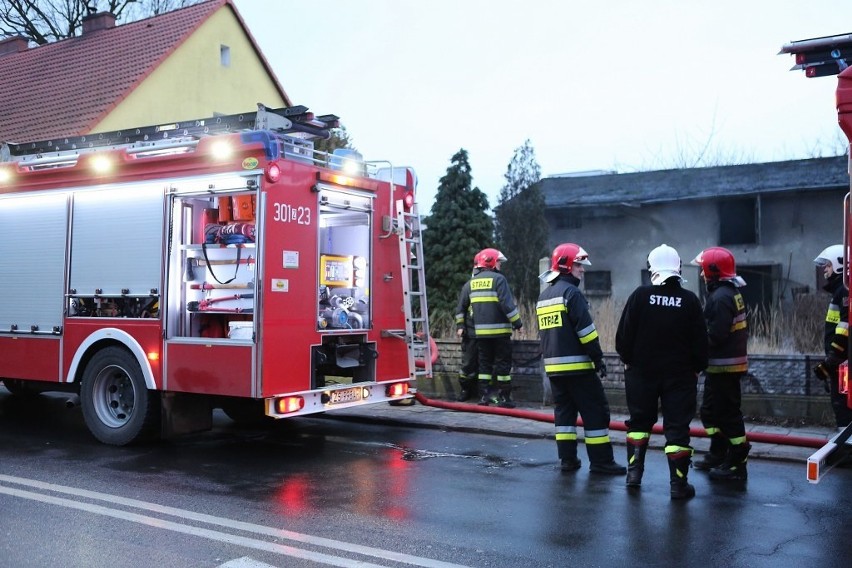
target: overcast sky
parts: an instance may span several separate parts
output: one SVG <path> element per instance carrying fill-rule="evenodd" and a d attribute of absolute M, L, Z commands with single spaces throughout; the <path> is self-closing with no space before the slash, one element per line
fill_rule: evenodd
<path fill-rule="evenodd" d="M 236 6 L 291 100 L 321 114 L 338 114 L 364 158 L 413 166 L 418 172 L 421 213 L 429 213 L 439 182 L 456 150 L 468 150 L 474 182 L 495 206 L 514 150 L 530 138 L 544 176 L 586 170 L 616 170 L 620 172 L 674 167 L 709 145 L 709 156 L 761 162 L 841 154 L 845 143 L 837 124 L 834 97 L 836 77 L 809 79 L 800 71 L 791 71 L 793 56 L 777 54 L 788 41 L 852 32 L 852 0 L 717 0 L 710 3 L 686 0 L 609 0 L 604 2 L 564 0 L 359 0 L 291 1 L 235 0 Z"/>

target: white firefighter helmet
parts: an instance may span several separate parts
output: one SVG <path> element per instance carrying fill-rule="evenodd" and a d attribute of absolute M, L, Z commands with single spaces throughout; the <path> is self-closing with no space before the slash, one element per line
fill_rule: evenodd
<path fill-rule="evenodd" d="M 651 274 L 651 282 L 655 285 L 661 285 L 672 276 L 676 276 L 683 280 L 681 274 L 681 260 L 676 250 L 666 244 L 662 244 L 654 249 L 649 253 L 647 261 L 649 270 Z"/>
<path fill-rule="evenodd" d="M 814 260 L 814 262 L 817 266 L 824 267 L 827 263 L 831 263 L 834 274 L 841 274 L 843 270 L 843 262 L 844 256 L 843 245 L 839 244 L 826 247 Z"/>

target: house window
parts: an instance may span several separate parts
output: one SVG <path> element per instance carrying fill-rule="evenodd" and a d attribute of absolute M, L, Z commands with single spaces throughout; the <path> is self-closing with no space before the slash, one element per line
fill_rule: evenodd
<path fill-rule="evenodd" d="M 556 217 L 556 229 L 582 229 L 582 217 L 578 212 L 570 211 L 560 211 Z"/>
<path fill-rule="evenodd" d="M 757 198 L 751 198 L 725 200 L 718 203 L 720 235 L 719 239 L 720 245 L 758 244 L 759 212 L 759 202 Z"/>
<path fill-rule="evenodd" d="M 229 46 L 224 45 L 220 45 L 220 62 L 223 67 L 229 67 L 231 62 L 231 57 L 230 50 Z"/>
<path fill-rule="evenodd" d="M 778 284 L 781 279 L 781 264 L 767 264 L 765 265 L 737 265 L 737 274 L 744 279 L 747 285 L 737 290 L 742 294 L 748 313 L 759 311 L 770 313 L 779 295 Z M 707 296 L 706 284 L 699 285 L 699 295 L 703 303 Z"/>
<path fill-rule="evenodd" d="M 612 290 L 611 277 L 610 271 L 586 271 L 584 278 L 586 295 L 610 295 Z"/>

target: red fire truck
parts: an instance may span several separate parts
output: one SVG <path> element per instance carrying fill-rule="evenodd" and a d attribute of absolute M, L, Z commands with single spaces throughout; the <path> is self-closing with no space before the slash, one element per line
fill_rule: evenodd
<path fill-rule="evenodd" d="M 782 46 L 780 53 L 794 55 L 796 64 L 791 70 L 803 70 L 808 78 L 839 75 L 836 93 L 836 102 L 839 126 L 852 144 L 852 72 L 849 68 L 849 64 L 852 60 L 852 33 L 790 42 Z M 852 423 L 830 438 L 829 442 L 808 458 L 806 474 L 809 482 L 818 483 L 824 474 L 836 465 L 852 456 Z M 844 280 L 846 287 L 850 289 L 849 251 L 852 240 L 852 207 L 851 194 L 847 193 L 843 203 L 845 265 Z M 847 349 L 847 360 L 840 364 L 838 375 L 838 393 L 847 395 L 847 407 L 852 408 L 852 390 L 849 383 L 849 356 L 852 352 L 852 342 Z M 852 154 L 847 146 L 847 154 L 850 159 L 848 170 L 852 173 Z"/>
<path fill-rule="evenodd" d="M 6 234 L 0 283 L 0 379 L 13 395 L 62 390 L 78 394 L 85 423 L 97 440 L 115 445 L 209 429 L 216 407 L 235 420 L 263 420 L 303 415 L 359 405 L 412 399 L 418 377 L 432 375 L 430 346 L 419 221 L 414 195 L 416 178 L 412 169 L 363 160 L 352 150 L 316 153 L 313 140 L 328 136 L 339 120 L 333 115 L 315 116 L 304 106 L 270 110 L 259 104 L 256 112 L 23 144 L 4 144 L 0 150 L 0 222 Z"/>

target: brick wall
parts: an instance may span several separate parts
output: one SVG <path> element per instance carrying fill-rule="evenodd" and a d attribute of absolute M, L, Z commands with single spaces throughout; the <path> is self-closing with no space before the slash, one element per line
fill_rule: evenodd
<path fill-rule="evenodd" d="M 743 412 L 751 420 L 779 422 L 789 421 L 833 425 L 833 417 L 828 397 L 821 383 L 812 377 L 810 369 L 822 358 L 818 355 L 750 355 L 749 359 L 750 371 L 742 382 Z M 518 402 L 546 407 L 551 405 L 549 386 L 543 376 L 538 341 L 513 341 L 513 396 Z M 418 383 L 418 390 L 429 398 L 454 399 L 459 388 L 458 377 L 461 353 L 459 341 L 438 340 L 439 357 L 434 369 L 434 379 L 421 379 Z M 607 353 L 605 357 L 609 375 L 603 381 L 613 412 L 625 413 L 623 366 L 615 353 Z M 704 380 L 699 377 L 699 401 Z"/>

